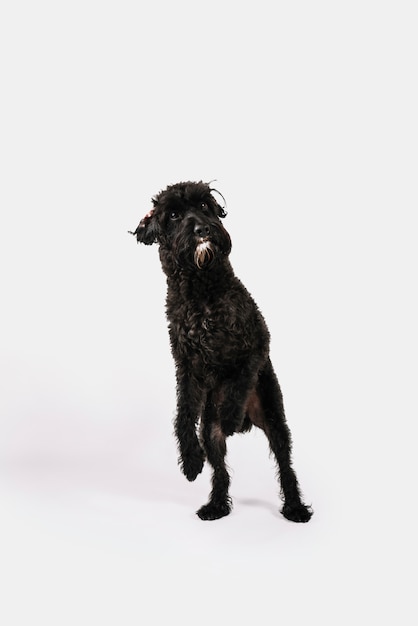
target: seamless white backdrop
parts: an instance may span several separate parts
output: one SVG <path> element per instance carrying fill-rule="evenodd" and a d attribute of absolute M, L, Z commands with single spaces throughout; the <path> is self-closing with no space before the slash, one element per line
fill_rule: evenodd
<path fill-rule="evenodd" d="M 7 624 L 158 624 L 167 613 L 172 623 L 224 623 L 246 619 L 326 624 L 417 623 L 411 566 L 416 560 L 415 505 L 416 338 L 417 84 L 417 22 L 414 2 L 272 2 L 108 1 L 38 2 L 4 1 L 0 11 L 1 306 L 0 413 L 2 623 Z M 226 225 L 233 239 L 232 264 L 264 312 L 272 337 L 272 356 L 281 382 L 294 443 L 294 462 L 306 499 L 316 510 L 310 525 L 289 524 L 280 515 L 273 464 L 261 433 L 231 438 L 229 450 L 234 508 L 230 517 L 205 525 L 193 513 L 208 497 L 210 475 L 208 469 L 191 485 L 179 474 L 172 425 L 175 403 L 174 376 L 164 315 L 165 284 L 156 249 L 137 246 L 128 233 L 149 209 L 151 197 L 169 183 L 192 179 L 214 180 L 227 201 Z"/>

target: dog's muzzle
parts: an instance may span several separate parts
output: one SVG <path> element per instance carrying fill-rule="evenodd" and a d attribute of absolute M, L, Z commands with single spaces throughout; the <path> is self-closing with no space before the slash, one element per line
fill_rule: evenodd
<path fill-rule="evenodd" d="M 213 245 L 210 240 L 209 237 L 211 233 L 211 228 L 209 224 L 199 219 L 194 226 L 194 234 L 197 238 L 197 242 L 194 257 L 195 264 L 200 270 L 205 265 L 212 261 L 215 253 Z"/>
<path fill-rule="evenodd" d="M 198 240 L 195 251 L 194 258 L 195 263 L 198 268 L 201 269 L 207 264 L 213 260 L 214 256 L 214 252 L 213 247 L 211 241 L 207 238 L 200 237 Z"/>

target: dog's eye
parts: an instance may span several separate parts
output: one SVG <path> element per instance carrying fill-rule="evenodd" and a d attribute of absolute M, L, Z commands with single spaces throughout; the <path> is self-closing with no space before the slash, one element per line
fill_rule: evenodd
<path fill-rule="evenodd" d="M 176 220 L 179 219 L 180 216 L 178 212 L 176 211 L 171 211 L 170 215 L 170 219 L 172 220 Z"/>
<path fill-rule="evenodd" d="M 208 209 L 208 204 L 205 202 L 201 202 L 200 207 L 203 211 L 207 211 Z"/>

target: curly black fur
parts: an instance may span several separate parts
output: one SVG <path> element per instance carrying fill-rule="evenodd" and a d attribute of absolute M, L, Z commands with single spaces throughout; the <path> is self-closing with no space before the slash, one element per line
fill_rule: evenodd
<path fill-rule="evenodd" d="M 235 433 L 248 431 L 255 425 L 264 431 L 277 463 L 284 505 L 282 512 L 286 518 L 296 522 L 307 522 L 313 511 L 302 503 L 296 476 L 291 464 L 291 436 L 286 422 L 281 391 L 269 357 L 269 333 L 259 309 L 246 289 L 234 274 L 228 257 L 231 250 L 231 240 L 221 221 L 226 213 L 213 197 L 211 185 L 201 182 L 180 182 L 168 187 L 153 198 L 153 208 L 141 221 L 133 233 L 139 242 L 147 244 L 158 243 L 161 263 L 167 278 L 167 293 L 166 308 L 172 352 L 176 367 L 177 389 L 177 414 L 175 420 L 175 432 L 180 453 L 179 462 L 187 479 L 193 481 L 202 470 L 206 458 L 213 469 L 212 489 L 208 503 L 196 512 L 201 519 L 214 520 L 229 514 L 232 504 L 229 495 L 229 477 L 225 463 L 227 437 Z"/>

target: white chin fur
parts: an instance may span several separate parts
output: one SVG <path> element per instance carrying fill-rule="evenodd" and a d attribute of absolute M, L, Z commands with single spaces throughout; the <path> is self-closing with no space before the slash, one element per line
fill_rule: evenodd
<path fill-rule="evenodd" d="M 195 252 L 195 262 L 198 268 L 202 268 L 205 263 L 213 258 L 213 250 L 210 241 L 204 240 L 197 244 Z"/>

